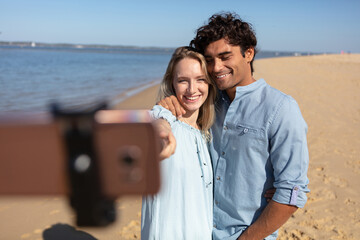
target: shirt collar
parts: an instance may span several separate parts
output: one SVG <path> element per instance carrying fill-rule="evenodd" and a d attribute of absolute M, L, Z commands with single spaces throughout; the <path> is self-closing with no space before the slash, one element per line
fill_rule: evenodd
<path fill-rule="evenodd" d="M 260 79 L 248 85 L 244 86 L 240 86 L 236 87 L 236 92 L 240 92 L 242 93 L 246 92 L 250 92 L 265 84 L 266 83 L 264 79 Z"/>
<path fill-rule="evenodd" d="M 248 85 L 244 86 L 240 86 L 236 87 L 236 94 L 235 98 L 241 94 L 248 93 L 246 92 L 251 92 L 258 88 L 266 83 L 264 79 L 260 79 Z M 230 104 L 230 100 L 225 90 L 221 91 L 218 92 L 220 93 L 219 95 L 221 99 L 229 104 Z"/>

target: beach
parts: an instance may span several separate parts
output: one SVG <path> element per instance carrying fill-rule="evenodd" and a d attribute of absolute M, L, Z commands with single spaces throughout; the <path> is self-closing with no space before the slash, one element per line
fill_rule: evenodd
<path fill-rule="evenodd" d="M 255 79 L 263 78 L 272 86 L 292 96 L 298 102 L 304 118 L 308 125 L 308 142 L 310 161 L 308 173 L 310 191 L 307 203 L 303 209 L 299 209 L 279 231 L 279 239 L 306 239 L 360 239 L 360 189 L 357 185 L 360 181 L 360 54 L 336 54 L 332 55 L 319 55 L 262 59 L 254 61 Z M 68 200 L 63 196 L 44 196 L 28 197 L 0 196 L 0 240 L 27 239 L 140 239 L 140 222 L 141 196 L 125 196 L 117 200 L 117 207 L 118 219 L 113 225 L 105 228 L 81 228 L 74 226 L 74 215 L 68 206 Z M 153 86 L 115 105 L 115 109 L 149 109 L 155 104 L 158 87 Z"/>
<path fill-rule="evenodd" d="M 360 55 L 323 55 L 304 57 L 282 58 L 267 60 L 260 60 L 255 64 L 256 77 L 263 77 L 272 86 L 290 95 L 296 99 L 308 126 L 308 143 L 310 158 L 308 174 L 310 183 L 309 187 L 311 191 L 308 195 L 308 201 L 304 208 L 297 211 L 294 215 L 280 230 L 280 239 L 360 239 L 360 196 L 358 184 L 360 180 Z"/>

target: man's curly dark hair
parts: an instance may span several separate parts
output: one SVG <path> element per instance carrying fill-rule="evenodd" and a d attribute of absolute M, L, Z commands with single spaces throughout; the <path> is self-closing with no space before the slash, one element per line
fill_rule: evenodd
<path fill-rule="evenodd" d="M 237 14 L 228 12 L 226 13 L 214 14 L 208 19 L 208 24 L 201 27 L 197 30 L 196 37 L 190 42 L 190 46 L 196 48 L 200 53 L 204 54 L 205 48 L 211 43 L 221 39 L 226 39 L 228 43 L 234 46 L 240 46 L 243 57 L 245 56 L 245 51 L 253 46 L 254 50 L 254 57 L 250 64 L 251 66 L 251 71 L 253 74 L 253 61 L 257 52 L 256 46 L 257 42 L 254 30 L 252 28 L 251 24 L 241 20 L 241 18 Z"/>

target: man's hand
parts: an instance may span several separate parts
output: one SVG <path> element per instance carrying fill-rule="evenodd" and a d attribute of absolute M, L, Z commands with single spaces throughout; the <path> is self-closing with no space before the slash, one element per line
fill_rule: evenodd
<path fill-rule="evenodd" d="M 274 232 L 284 224 L 298 208 L 296 206 L 281 204 L 271 200 L 264 210 L 261 214 L 259 218 L 242 233 L 238 239 L 239 240 L 259 240 L 263 239 Z"/>
<path fill-rule="evenodd" d="M 172 112 L 173 115 L 177 117 L 181 117 L 182 115 L 186 113 L 186 111 L 181 105 L 176 97 L 177 96 L 172 95 L 169 97 L 167 97 L 158 102 L 157 105 L 159 105 L 167 109 Z"/>
<path fill-rule="evenodd" d="M 154 123 L 156 129 L 161 140 L 162 149 L 159 156 L 160 160 L 166 159 L 167 158 L 174 154 L 176 147 L 176 140 L 171 130 L 171 128 L 169 124 L 166 120 L 162 119 L 157 119 Z"/>
<path fill-rule="evenodd" d="M 264 196 L 266 199 L 268 203 L 272 198 L 274 195 L 276 191 L 276 189 L 274 188 L 270 188 L 272 189 L 268 189 L 265 193 Z"/>

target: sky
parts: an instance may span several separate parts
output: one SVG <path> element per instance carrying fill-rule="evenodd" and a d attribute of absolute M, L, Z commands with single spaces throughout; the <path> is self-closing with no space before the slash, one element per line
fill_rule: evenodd
<path fill-rule="evenodd" d="M 360 0 L 252 0 L 184 0 L 180 1 L 166 0 L 60 0 L 0 0 L 0 41 L 29 41 L 49 43 L 100 44 L 135 46 L 146 47 L 175 47 L 187 45 L 194 36 L 197 28 L 205 24 L 208 18 L 213 14 L 226 11 L 235 12 L 244 20 L 251 23 L 258 39 L 258 46 L 259 50 L 278 51 L 294 51 L 324 53 L 338 53 L 342 51 L 356 53 L 360 53 Z"/>

